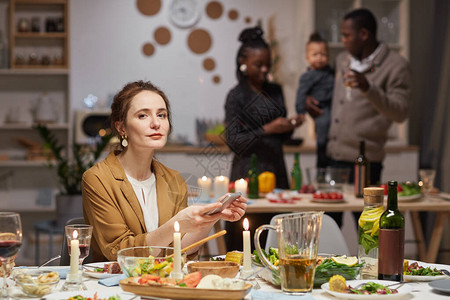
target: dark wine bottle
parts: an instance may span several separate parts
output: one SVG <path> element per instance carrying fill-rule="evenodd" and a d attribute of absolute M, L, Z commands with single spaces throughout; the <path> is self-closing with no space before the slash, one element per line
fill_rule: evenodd
<path fill-rule="evenodd" d="M 291 190 L 295 190 L 297 191 L 301 189 L 302 185 L 302 174 L 300 166 L 299 153 L 295 153 L 294 158 L 294 162 L 293 167 L 291 173 Z"/>
<path fill-rule="evenodd" d="M 251 163 L 250 168 L 248 172 L 248 198 L 253 199 L 255 199 L 259 198 L 259 189 L 258 176 L 259 174 L 257 165 L 258 163 L 256 154 L 252 154 L 251 157 Z"/>
<path fill-rule="evenodd" d="M 365 155 L 365 141 L 360 141 L 360 152 L 358 156 L 355 161 L 354 168 L 354 188 L 355 196 L 359 198 L 363 197 L 364 188 L 369 186 L 369 163 Z"/>
<path fill-rule="evenodd" d="M 398 209 L 397 200 L 397 181 L 389 181 L 388 186 L 388 199 L 387 208 L 380 218 L 379 240 L 378 269 L 378 279 L 383 280 L 403 281 L 404 244 L 405 234 L 405 221 L 403 216 Z"/>

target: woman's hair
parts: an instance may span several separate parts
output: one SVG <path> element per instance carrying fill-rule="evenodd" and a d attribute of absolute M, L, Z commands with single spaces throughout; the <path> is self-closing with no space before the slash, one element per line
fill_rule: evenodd
<path fill-rule="evenodd" d="M 126 124 L 127 116 L 128 111 L 129 111 L 132 99 L 138 94 L 143 91 L 150 91 L 155 93 L 162 97 L 165 103 L 167 111 L 167 116 L 169 123 L 169 135 L 172 130 L 171 113 L 169 101 L 167 97 L 164 92 L 150 82 L 145 82 L 141 80 L 141 81 L 130 82 L 124 86 L 122 90 L 115 95 L 113 102 L 111 106 L 110 125 L 113 132 L 119 136 L 120 142 L 122 142 L 122 138 L 118 132 L 115 126 L 116 122 L 120 121 Z"/>
<path fill-rule="evenodd" d="M 239 49 L 236 60 L 236 65 L 237 69 L 236 72 L 238 80 L 240 81 L 244 79 L 245 75 L 240 69 L 240 60 L 246 57 L 248 53 L 248 49 L 262 49 L 260 48 L 266 49 L 270 51 L 270 48 L 266 41 L 263 38 L 264 31 L 258 26 L 250 28 L 247 28 L 242 31 L 238 39 L 242 44 Z"/>

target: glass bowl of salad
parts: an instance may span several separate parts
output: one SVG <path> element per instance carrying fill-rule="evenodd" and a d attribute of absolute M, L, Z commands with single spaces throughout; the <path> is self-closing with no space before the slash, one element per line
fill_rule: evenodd
<path fill-rule="evenodd" d="M 136 277 L 148 274 L 157 275 L 161 277 L 167 277 L 173 269 L 173 258 L 167 258 L 167 256 L 173 254 L 173 247 L 147 246 L 141 246 L 139 247 L 133 247 L 120 250 L 117 257 L 118 262 L 124 274 L 125 274 L 129 277 Z"/>

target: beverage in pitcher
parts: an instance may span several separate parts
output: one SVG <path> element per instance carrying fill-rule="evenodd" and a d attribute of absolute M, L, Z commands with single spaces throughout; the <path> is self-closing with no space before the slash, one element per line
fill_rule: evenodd
<path fill-rule="evenodd" d="M 314 275 L 315 271 L 316 259 L 304 258 L 300 256 L 291 256 L 287 258 L 280 258 L 279 261 L 280 274 L 281 278 L 282 290 L 293 293 L 302 293 L 306 292 L 311 291 L 314 281 Z"/>

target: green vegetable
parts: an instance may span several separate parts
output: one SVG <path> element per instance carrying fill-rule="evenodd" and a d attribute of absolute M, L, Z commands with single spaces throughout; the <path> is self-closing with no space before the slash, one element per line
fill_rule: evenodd
<path fill-rule="evenodd" d="M 365 285 L 358 289 L 354 289 L 350 288 L 349 290 L 354 293 L 357 294 L 364 294 L 363 290 L 364 291 L 368 291 L 371 294 L 378 294 L 376 293 L 380 290 L 382 290 L 386 291 L 386 294 L 392 294 L 393 292 L 393 290 L 383 285 L 372 282 L 369 282 L 365 284 Z"/>
<path fill-rule="evenodd" d="M 432 269 L 429 267 L 423 268 L 422 266 L 422 268 L 410 270 L 405 271 L 404 275 L 422 276 L 436 276 L 443 275 L 441 272 L 436 269 L 437 268 Z"/>
<path fill-rule="evenodd" d="M 339 275 L 343 276 L 347 280 L 352 280 L 356 278 L 360 271 L 360 267 L 364 264 L 357 264 L 351 267 L 347 265 L 334 262 L 332 259 L 327 258 L 319 265 L 316 268 L 314 283 L 315 286 L 319 286 L 324 283 L 328 282 L 329 278 L 335 275 Z"/>
<path fill-rule="evenodd" d="M 402 186 L 403 191 L 398 193 L 398 196 L 409 196 L 419 194 L 421 193 L 421 189 L 419 185 L 415 183 L 411 182 L 408 182 L 404 183 L 400 183 L 401 188 Z"/>
<path fill-rule="evenodd" d="M 96 268 L 98 267 L 94 268 L 94 272 L 100 272 L 100 273 L 104 272 L 104 269 L 102 268 Z"/>
<path fill-rule="evenodd" d="M 370 226 L 370 230 L 372 227 L 372 223 L 368 222 L 364 224 L 363 228 L 359 227 L 358 233 L 359 237 L 359 244 L 363 246 L 365 253 L 367 254 L 373 249 L 378 247 L 378 232 L 372 236 L 371 235 L 364 232 L 366 226 Z"/>

